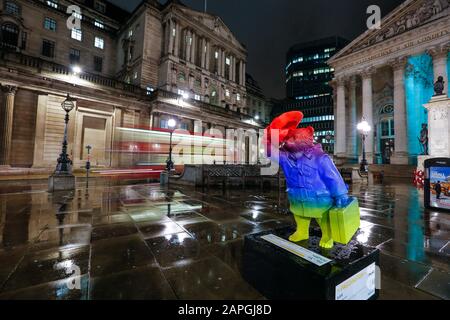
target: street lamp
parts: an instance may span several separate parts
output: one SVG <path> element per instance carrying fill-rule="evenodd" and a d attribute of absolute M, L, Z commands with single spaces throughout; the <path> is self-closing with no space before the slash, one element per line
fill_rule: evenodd
<path fill-rule="evenodd" d="M 68 93 L 66 99 L 61 104 L 62 108 L 66 113 L 65 118 L 65 122 L 64 137 L 62 145 L 62 151 L 58 159 L 58 165 L 57 163 L 56 173 L 61 174 L 71 174 L 71 166 L 72 162 L 69 158 L 67 153 L 68 137 L 68 130 L 69 114 L 74 108 L 76 99 L 72 98 Z"/>
<path fill-rule="evenodd" d="M 360 131 L 362 138 L 362 146 L 363 150 L 362 159 L 360 164 L 360 168 L 361 172 L 367 172 L 368 164 L 366 157 L 365 141 L 371 130 L 372 129 L 368 122 L 363 117 L 362 122 L 360 122 L 357 126 L 357 130 Z"/>
<path fill-rule="evenodd" d="M 175 128 L 177 124 L 175 120 L 174 119 L 170 119 L 168 122 L 168 126 L 170 130 L 170 143 L 169 158 L 167 161 L 166 171 L 169 172 L 171 172 L 174 168 L 174 164 L 172 158 L 172 141 L 174 129 Z"/>

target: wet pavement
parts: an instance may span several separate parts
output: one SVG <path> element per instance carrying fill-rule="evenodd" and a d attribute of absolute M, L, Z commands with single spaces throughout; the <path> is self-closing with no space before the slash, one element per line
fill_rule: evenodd
<path fill-rule="evenodd" d="M 81 183 L 74 193 L 50 194 L 45 191 L 45 182 L 21 183 L 2 183 L 0 190 L 0 299 L 264 299 L 264 297 L 243 280 L 240 272 L 244 235 L 294 224 L 293 219 L 286 211 L 287 203 L 284 192 L 234 189 L 224 192 L 220 189 L 204 192 L 185 187 L 166 190 L 155 184 L 140 184 L 122 181 L 120 185 L 108 183 L 93 183 L 88 190 Z M 450 299 L 450 214 L 423 210 L 422 192 L 407 184 L 395 183 L 390 185 L 353 186 L 351 192 L 360 199 L 362 224 L 356 237 L 358 241 L 381 249 L 381 299 Z"/>

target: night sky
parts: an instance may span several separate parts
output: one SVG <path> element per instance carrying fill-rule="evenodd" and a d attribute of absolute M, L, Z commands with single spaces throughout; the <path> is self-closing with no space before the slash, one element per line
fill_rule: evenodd
<path fill-rule="evenodd" d="M 367 7 L 374 4 L 379 5 L 384 16 L 404 1 L 402 0 L 208 0 L 208 12 L 219 15 L 235 35 L 248 48 L 248 58 L 247 71 L 257 80 L 267 97 L 284 98 L 285 94 L 284 70 L 286 53 L 293 44 L 336 35 L 351 40 L 366 31 Z M 110 0 L 128 10 L 134 9 L 141 0 Z M 185 5 L 203 12 L 204 0 L 181 0 Z M 163 4 L 166 0 L 160 0 Z"/>

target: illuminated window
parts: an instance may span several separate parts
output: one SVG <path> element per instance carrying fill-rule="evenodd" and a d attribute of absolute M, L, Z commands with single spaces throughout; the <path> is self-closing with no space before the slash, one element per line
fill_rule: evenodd
<path fill-rule="evenodd" d="M 200 95 L 196 94 L 195 93 L 194 99 L 198 101 L 200 101 L 201 100 Z"/>
<path fill-rule="evenodd" d="M 53 8 L 57 9 L 58 8 L 58 4 L 57 2 L 59 1 L 55 0 L 50 0 L 52 1 L 47 1 L 47 5 Z"/>
<path fill-rule="evenodd" d="M 128 33 L 128 37 L 131 38 L 133 35 L 133 31 L 131 28 Z"/>
<path fill-rule="evenodd" d="M 46 17 L 44 21 L 44 28 L 51 31 L 56 31 L 56 21 L 54 19 Z"/>
<path fill-rule="evenodd" d="M 226 64 L 229 65 L 231 64 L 230 58 L 226 58 Z"/>
<path fill-rule="evenodd" d="M 82 41 L 82 30 L 80 29 L 73 28 L 71 32 L 71 38 L 74 39 L 78 41 Z"/>
<path fill-rule="evenodd" d="M 237 94 L 236 96 L 236 100 L 239 101 L 241 100 L 241 98 L 240 94 Z"/>
<path fill-rule="evenodd" d="M 215 59 L 218 59 L 219 57 L 219 53 L 217 50 L 215 53 Z"/>
<path fill-rule="evenodd" d="M 229 97 L 230 96 L 230 92 L 229 89 L 225 89 L 227 90 L 225 91 L 226 97 Z"/>
<path fill-rule="evenodd" d="M 105 28 L 104 23 L 100 20 L 95 20 L 94 25 L 99 28 L 102 29 L 104 29 Z"/>
<path fill-rule="evenodd" d="M 104 39 L 100 37 L 95 37 L 94 45 L 95 47 L 103 50 L 104 48 Z"/>
<path fill-rule="evenodd" d="M 176 28 L 173 28 L 172 33 L 173 37 L 177 36 L 176 35 Z"/>

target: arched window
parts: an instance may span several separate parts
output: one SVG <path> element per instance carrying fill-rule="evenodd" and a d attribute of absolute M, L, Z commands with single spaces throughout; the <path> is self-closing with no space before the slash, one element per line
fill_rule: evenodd
<path fill-rule="evenodd" d="M 15 15 L 19 16 L 20 14 L 20 6 L 16 3 L 12 1 L 6 1 L 4 7 L 6 15 L 7 14 Z"/>
<path fill-rule="evenodd" d="M 18 43 L 19 35 L 19 30 L 17 26 L 11 23 L 6 23 L 1 26 L 1 41 L 4 46 L 11 47 L 17 47 Z"/>

